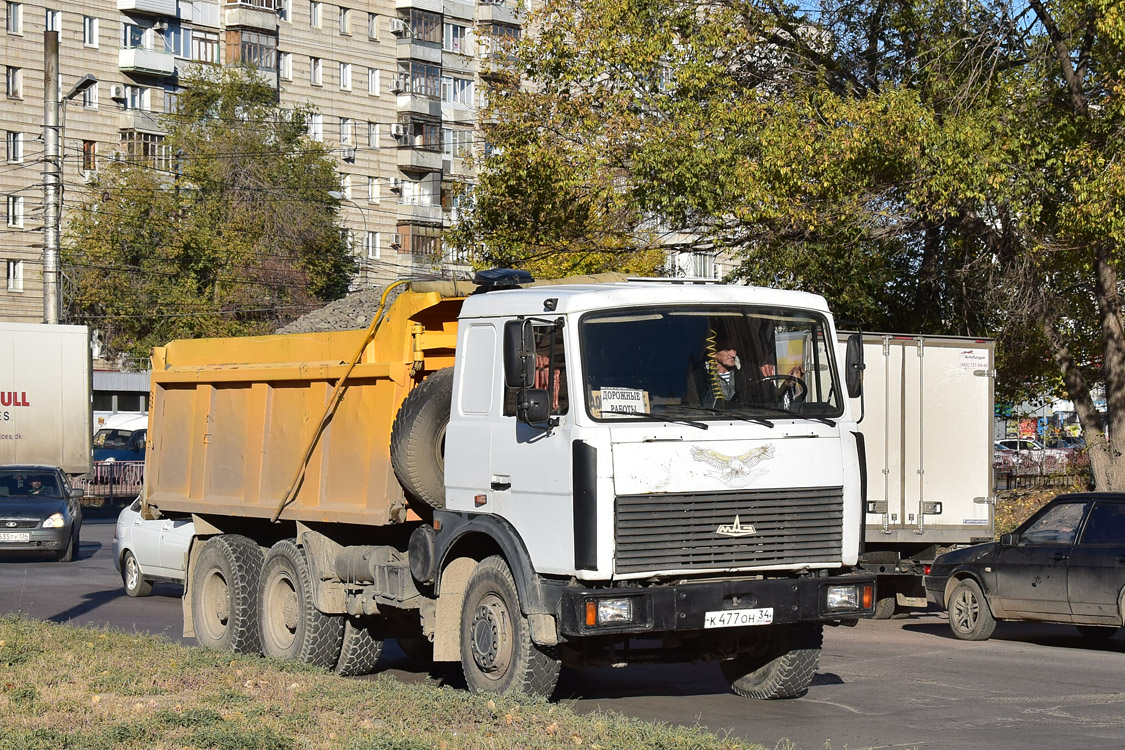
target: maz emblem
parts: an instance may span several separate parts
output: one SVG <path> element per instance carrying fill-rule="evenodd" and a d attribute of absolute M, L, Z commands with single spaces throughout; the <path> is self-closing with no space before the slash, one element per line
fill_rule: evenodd
<path fill-rule="evenodd" d="M 752 524 L 742 525 L 737 514 L 733 524 L 720 524 L 716 530 L 716 534 L 733 537 L 741 537 L 756 534 L 756 529 Z"/>

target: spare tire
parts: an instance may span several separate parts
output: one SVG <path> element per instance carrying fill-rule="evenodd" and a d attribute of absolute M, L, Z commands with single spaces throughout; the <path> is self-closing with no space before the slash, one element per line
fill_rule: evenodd
<path fill-rule="evenodd" d="M 451 411 L 453 384 L 453 367 L 437 370 L 412 390 L 403 402 L 393 423 L 390 441 L 391 463 L 397 477 L 407 493 L 436 509 L 445 508 L 444 461 L 444 442 Z"/>

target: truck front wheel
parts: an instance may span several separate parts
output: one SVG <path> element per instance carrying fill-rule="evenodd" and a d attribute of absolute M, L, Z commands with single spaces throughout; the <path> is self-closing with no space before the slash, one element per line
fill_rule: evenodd
<path fill-rule="evenodd" d="M 535 696 L 549 697 L 556 685 L 561 665 L 557 655 L 536 645 L 531 639 L 529 622 L 520 609 L 517 590 L 511 572 L 502 558 L 493 555 L 479 563 L 468 579 L 461 613 L 461 663 L 467 685 L 471 691 L 501 693 L 513 690 Z"/>
<path fill-rule="evenodd" d="M 260 653 L 256 598 L 263 557 L 261 550 L 254 541 L 244 536 L 224 534 L 205 541 L 194 566 L 191 587 L 192 621 L 197 642 L 205 647 L 242 653 Z"/>
<path fill-rule="evenodd" d="M 735 693 L 741 696 L 759 699 L 796 698 L 805 694 L 817 670 L 823 639 L 823 626 L 818 623 L 781 626 L 776 626 L 754 651 L 740 654 L 732 660 L 721 662 L 721 669 Z"/>
<path fill-rule="evenodd" d="M 304 553 L 293 540 L 282 540 L 274 545 L 267 554 L 263 565 L 258 599 L 262 650 L 267 656 L 300 661 L 324 668 L 335 668 L 340 655 L 344 629 L 343 617 L 323 614 L 314 606 L 311 574 Z"/>

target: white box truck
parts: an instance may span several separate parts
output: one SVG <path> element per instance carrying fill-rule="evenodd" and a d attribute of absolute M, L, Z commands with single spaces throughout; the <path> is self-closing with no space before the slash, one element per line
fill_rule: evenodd
<path fill-rule="evenodd" d="M 91 359 L 88 330 L 85 326 L 12 323 L 0 323 L 0 464 L 36 464 L 57 466 L 72 475 L 88 473 L 91 465 Z"/>
<path fill-rule="evenodd" d="M 890 618 L 898 608 L 927 607 L 922 576 L 941 548 L 990 540 L 994 532 L 992 461 L 992 426 L 994 410 L 994 342 L 987 339 L 906 334 L 864 333 L 863 344 L 865 365 L 863 399 L 851 403 L 865 442 L 867 475 L 865 545 L 859 567 L 877 575 L 876 619 Z"/>

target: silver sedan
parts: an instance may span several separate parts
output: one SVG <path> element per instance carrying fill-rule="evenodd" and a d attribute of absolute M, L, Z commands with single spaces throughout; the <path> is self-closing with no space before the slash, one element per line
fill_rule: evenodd
<path fill-rule="evenodd" d="M 188 548 L 194 533 L 194 527 L 190 517 L 146 519 L 142 516 L 142 501 L 139 497 L 119 514 L 113 540 L 114 563 L 121 576 L 127 594 L 133 597 L 148 596 L 152 591 L 152 583 L 159 581 L 180 583 L 184 581 Z"/>

